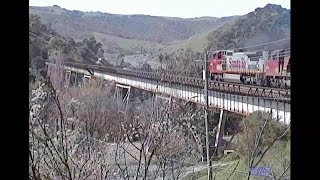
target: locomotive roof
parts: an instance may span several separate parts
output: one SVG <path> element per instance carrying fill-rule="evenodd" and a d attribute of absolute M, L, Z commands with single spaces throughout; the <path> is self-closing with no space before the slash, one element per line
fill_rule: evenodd
<path fill-rule="evenodd" d="M 272 51 L 271 50 L 271 55 L 276 55 L 280 53 L 284 52 L 284 49 L 277 49 Z"/>
<path fill-rule="evenodd" d="M 222 49 L 220 50 L 216 50 L 211 53 L 215 54 L 213 53 L 218 53 L 222 51 L 233 52 L 236 54 L 244 54 L 249 56 L 252 55 L 257 54 L 259 52 L 268 52 L 272 55 L 277 55 L 277 54 L 285 52 L 285 50 L 284 49 L 268 50 L 264 50 L 248 51 L 242 51 L 230 50 L 226 50 Z"/>
<path fill-rule="evenodd" d="M 258 51 L 247 51 L 249 52 L 245 52 L 243 53 L 249 56 L 255 56 Z"/>

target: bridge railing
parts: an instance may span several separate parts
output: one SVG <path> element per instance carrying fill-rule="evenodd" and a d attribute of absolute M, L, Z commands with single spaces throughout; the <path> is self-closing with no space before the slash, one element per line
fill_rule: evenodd
<path fill-rule="evenodd" d="M 103 73 L 109 73 L 116 74 L 120 76 L 129 76 L 138 77 L 146 79 L 151 79 L 163 82 L 175 83 L 180 84 L 193 86 L 200 87 L 204 87 L 204 80 L 200 78 L 183 76 L 169 74 L 165 74 L 158 72 L 146 72 L 135 70 L 124 69 L 111 67 L 104 67 L 99 65 L 93 64 L 87 64 L 75 62 L 65 62 L 66 66 L 76 67 L 93 71 L 97 71 Z M 247 95 L 257 97 L 263 97 L 274 98 L 285 101 L 290 101 L 290 90 L 286 89 L 279 89 L 266 87 L 262 87 L 251 85 L 239 84 L 235 83 L 223 82 L 209 80 L 208 89 L 216 91 L 236 94 L 243 95 Z"/>

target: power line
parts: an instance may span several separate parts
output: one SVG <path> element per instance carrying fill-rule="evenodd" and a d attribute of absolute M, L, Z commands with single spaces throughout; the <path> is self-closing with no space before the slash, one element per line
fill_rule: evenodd
<path fill-rule="evenodd" d="M 63 38 L 61 37 L 60 37 L 56 35 L 51 35 L 53 34 L 48 35 L 42 32 L 38 32 L 40 33 L 48 38 Z M 43 39 L 43 38 L 37 35 L 30 31 L 29 30 L 29 34 L 33 35 L 39 38 Z M 47 41 L 46 39 L 45 41 Z"/>
<path fill-rule="evenodd" d="M 261 46 L 275 43 L 283 41 L 289 40 L 292 38 L 284 38 L 286 39 L 282 39 L 274 41 L 269 42 L 256 45 L 249 46 L 240 48 L 232 49 L 233 50 L 245 49 L 248 48 Z"/>
<path fill-rule="evenodd" d="M 247 49 L 248 48 L 261 46 L 275 43 L 283 41 L 289 40 L 292 38 L 286 38 L 278 40 L 265 43 L 255 45 L 243 47 L 232 49 L 228 49 L 231 51 L 243 49 Z M 213 51 L 208 51 L 211 52 L 215 52 Z M 213 46 L 210 48 L 211 49 Z"/>
<path fill-rule="evenodd" d="M 269 54 L 268 55 L 263 56 L 265 55 L 250 56 L 251 57 L 248 56 L 249 59 L 253 58 L 257 58 L 266 57 L 267 56 L 267 59 L 265 60 L 269 60 L 270 59 L 271 60 L 273 55 L 268 56 L 270 55 Z M 276 57 L 286 57 L 290 56 L 291 52 L 290 50 L 286 51 L 283 52 L 277 54 L 280 54 Z M 236 53 L 240 53 L 242 52 L 238 52 Z"/>
<path fill-rule="evenodd" d="M 289 49 L 288 51 L 287 51 L 280 53 L 281 54 L 276 57 L 286 57 L 290 56 L 291 52 Z M 248 58 L 253 58 L 266 57 L 263 55 L 259 55 L 255 56 L 251 56 L 249 57 L 248 55 Z M 200 61 L 196 60 L 196 62 L 202 62 L 204 61 Z M 270 60 L 269 59 L 269 55 L 265 55 L 268 56 L 268 59 L 266 60 Z M 272 55 L 270 55 L 271 56 L 270 58 L 271 60 Z M 236 52 L 239 53 L 243 53 L 241 52 Z M 209 62 L 212 60 L 208 60 Z"/>
<path fill-rule="evenodd" d="M 48 41 L 41 37 L 31 32 L 29 32 L 29 34 L 34 36 L 35 37 L 36 37 L 41 40 L 47 42 L 48 42 Z"/>

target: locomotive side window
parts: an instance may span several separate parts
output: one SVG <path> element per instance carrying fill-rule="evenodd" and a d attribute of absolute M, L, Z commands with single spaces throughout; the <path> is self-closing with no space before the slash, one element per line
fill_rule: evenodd
<path fill-rule="evenodd" d="M 225 55 L 229 56 L 233 56 L 233 52 L 227 52 L 227 54 Z"/>
<path fill-rule="evenodd" d="M 256 53 L 257 57 L 261 57 L 263 55 L 262 51 L 259 51 Z"/>

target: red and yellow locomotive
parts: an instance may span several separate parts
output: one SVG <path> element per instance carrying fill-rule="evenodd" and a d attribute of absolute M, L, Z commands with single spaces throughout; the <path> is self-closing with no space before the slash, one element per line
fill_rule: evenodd
<path fill-rule="evenodd" d="M 220 50 L 216 51 L 209 56 L 209 72 L 212 80 L 239 83 L 273 87 L 282 88 L 290 88 L 290 53 L 283 50 L 265 51 L 243 52 L 235 52 L 231 50 Z"/>

